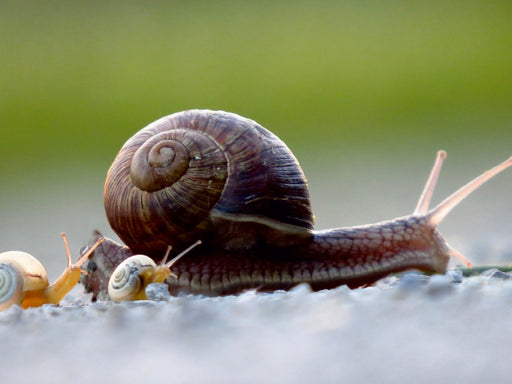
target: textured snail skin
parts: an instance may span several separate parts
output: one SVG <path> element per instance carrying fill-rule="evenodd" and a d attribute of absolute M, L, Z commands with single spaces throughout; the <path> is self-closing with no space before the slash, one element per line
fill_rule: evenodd
<path fill-rule="evenodd" d="M 82 279 L 87 290 L 94 293 L 93 298 L 104 299 L 109 278 L 116 266 L 134 253 L 147 255 L 157 261 L 162 258 L 168 245 L 178 252 L 198 239 L 203 243 L 189 252 L 172 267 L 172 275 L 166 280 L 172 293 L 183 291 L 211 295 L 231 294 L 248 289 L 270 290 L 288 289 L 300 283 L 309 283 L 314 290 L 345 285 L 352 287 L 368 285 L 391 273 L 412 269 L 444 274 L 451 256 L 461 258 L 467 265 L 471 264 L 449 246 L 436 227 L 453 207 L 486 181 L 512 164 L 511 158 L 470 182 L 432 209 L 428 207 L 446 153 L 439 150 L 436 162 L 415 210 L 412 215 L 376 224 L 314 232 L 307 182 L 295 157 L 280 139 L 253 121 L 231 113 L 202 110 L 191 110 L 164 117 L 144 128 L 127 141 L 109 170 L 105 186 L 105 208 L 109 222 L 126 246 L 107 239 L 97 248 L 86 267 L 90 273 Z"/>
<path fill-rule="evenodd" d="M 389 274 L 411 269 L 441 273 L 446 271 L 449 258 L 444 239 L 438 231 L 429 227 L 423 219 L 416 217 L 406 217 L 373 225 L 314 232 L 313 237 L 308 244 L 284 247 L 263 246 L 243 251 L 230 251 L 198 247 L 182 258 L 172 269 L 172 275 L 166 280 L 172 293 L 184 292 L 209 295 L 221 295 L 237 293 L 247 289 L 266 291 L 291 288 L 301 283 L 307 283 L 315 290 L 332 288 L 345 284 L 352 288 L 368 285 Z M 117 264 L 134 254 L 132 250 L 105 237 L 105 241 L 96 249 L 89 266 L 89 274 L 83 277 L 82 284 L 99 299 L 105 299 L 108 280 Z"/>

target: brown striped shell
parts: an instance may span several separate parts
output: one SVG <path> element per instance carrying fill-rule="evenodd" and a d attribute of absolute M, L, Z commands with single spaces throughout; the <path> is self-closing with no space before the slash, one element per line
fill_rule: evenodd
<path fill-rule="evenodd" d="M 173 114 L 159 119 L 137 133 L 124 144 L 109 171 L 105 185 L 104 200 L 107 217 L 113 229 L 132 251 L 157 258 L 163 255 L 168 245 L 180 248 L 198 239 L 224 249 L 249 249 L 262 242 L 280 245 L 299 242 L 312 237 L 313 219 L 306 179 L 294 155 L 279 138 L 252 120 L 227 112 L 203 110 L 191 110 Z"/>

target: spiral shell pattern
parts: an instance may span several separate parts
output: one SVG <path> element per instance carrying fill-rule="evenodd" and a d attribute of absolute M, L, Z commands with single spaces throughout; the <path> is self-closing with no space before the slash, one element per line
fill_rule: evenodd
<path fill-rule="evenodd" d="M 7 251 L 0 254 L 0 310 L 5 309 L 15 304 L 20 304 L 24 298 L 26 291 L 38 290 L 45 289 L 49 284 L 46 271 L 40 261 L 28 253 L 19 251 Z"/>
<path fill-rule="evenodd" d="M 192 110 L 178 113 L 159 119 L 137 133 L 124 144 L 108 173 L 105 185 L 104 200 L 107 217 L 113 229 L 132 251 L 155 257 L 163 255 L 168 245 L 179 247 L 203 237 L 204 232 L 224 231 L 213 223 L 218 218 L 243 222 L 257 221 L 262 225 L 274 228 L 283 225 L 300 231 L 313 229 L 313 218 L 306 179 L 297 161 L 285 144 L 270 132 L 253 121 L 228 112 L 201 110 Z M 237 228 L 233 233 L 246 232 Z"/>
<path fill-rule="evenodd" d="M 133 300 L 137 299 L 141 292 L 147 284 L 144 280 L 146 276 L 151 274 L 157 267 L 154 261 L 149 257 L 142 255 L 137 255 L 125 260 L 117 266 L 109 280 L 108 289 L 109 297 L 114 301 Z"/>
<path fill-rule="evenodd" d="M 15 304 L 20 304 L 24 297 L 23 286 L 23 278 L 13 265 L 6 263 L 0 263 L 0 311 L 4 310 Z"/>

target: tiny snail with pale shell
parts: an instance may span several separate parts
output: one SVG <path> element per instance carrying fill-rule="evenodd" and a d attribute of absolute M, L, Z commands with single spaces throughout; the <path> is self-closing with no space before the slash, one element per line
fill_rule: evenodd
<path fill-rule="evenodd" d="M 111 300 L 118 302 L 124 301 L 147 300 L 146 289 L 149 284 L 164 282 L 168 277 L 172 275 L 171 268 L 177 261 L 197 245 L 201 244 L 200 239 L 198 241 L 173 258 L 170 262 L 166 262 L 172 248 L 173 247 L 169 246 L 163 259 L 158 266 L 150 257 L 143 255 L 135 255 L 126 259 L 118 265 L 110 277 L 108 287 L 108 294 Z"/>
<path fill-rule="evenodd" d="M 512 165 L 510 158 L 474 179 L 432 209 L 429 205 L 446 152 L 439 151 L 433 168 L 414 212 L 410 215 L 374 224 L 326 230 L 314 230 L 307 182 L 296 158 L 279 138 L 252 120 L 224 111 L 189 110 L 164 117 L 152 123 L 129 139 L 121 149 L 108 172 L 104 193 L 104 204 L 109 223 L 126 246 L 108 239 L 94 252 L 85 268 L 91 272 L 82 280 L 86 289 L 93 292 L 93 298 L 104 298 L 110 276 L 118 264 L 134 254 L 142 254 L 159 261 L 168 245 L 180 251 L 199 238 L 204 244 L 192 250 L 180 262 L 173 266 L 173 274 L 166 279 L 171 294 L 182 291 L 200 294 L 219 295 L 241 292 L 246 289 L 276 290 L 287 289 L 301 283 L 308 283 L 314 290 L 330 288 L 345 284 L 352 288 L 371 284 L 389 274 L 410 269 L 439 273 L 446 272 L 450 257 L 456 257 L 469 266 L 469 262 L 448 244 L 437 228 L 448 213 L 472 192 L 494 176 Z"/>
<path fill-rule="evenodd" d="M 82 271 L 81 266 L 94 251 L 97 246 L 104 240 L 98 239 L 95 244 L 79 257 L 76 263 L 72 263 L 71 255 L 65 234 L 62 233 L 67 255 L 67 266 L 64 271 L 53 284 L 49 284 L 47 273 L 41 262 L 31 255 L 25 252 L 17 251 L 9 251 L 0 253 L 0 311 L 6 310 L 14 305 L 19 305 L 23 308 L 38 307 L 44 304 L 51 304 L 58 305 L 66 295 L 79 281 Z"/>

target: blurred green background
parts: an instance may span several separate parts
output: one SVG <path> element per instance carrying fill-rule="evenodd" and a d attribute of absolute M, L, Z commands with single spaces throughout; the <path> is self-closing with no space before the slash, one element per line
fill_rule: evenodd
<path fill-rule="evenodd" d="M 406 214 L 407 210 L 386 209 L 402 202 L 412 209 L 438 148 L 449 150 L 453 184 L 445 180 L 445 193 L 512 153 L 512 3 L 505 1 L 424 1 L 266 1 L 250 2 L 218 1 L 105 1 L 101 2 L 4 1 L 0 5 L 0 73 L 1 157 L 2 187 L 1 197 L 2 248 L 30 248 L 43 255 L 61 253 L 58 231 L 73 232 L 75 249 L 84 244 L 92 228 L 109 231 L 102 212 L 101 198 L 104 175 L 120 146 L 136 131 L 161 116 L 189 108 L 224 109 L 254 119 L 281 137 L 299 158 L 310 181 L 314 206 L 320 225 L 349 225 Z M 343 208 L 344 203 L 359 213 L 340 214 L 332 205 Z M 344 196 L 347 185 L 355 189 L 356 200 Z"/>

